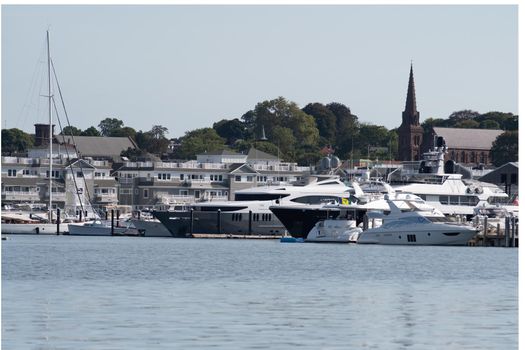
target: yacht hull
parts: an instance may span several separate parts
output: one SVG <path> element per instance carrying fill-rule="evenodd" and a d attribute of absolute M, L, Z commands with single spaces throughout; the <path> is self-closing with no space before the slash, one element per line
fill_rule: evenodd
<path fill-rule="evenodd" d="M 69 224 L 69 235 L 88 236 L 112 236 L 111 226 L 95 226 L 80 224 Z M 136 228 L 118 227 L 114 227 L 113 231 L 113 235 L 124 236 L 139 236 L 139 232 Z"/>
<path fill-rule="evenodd" d="M 57 224 L 30 224 L 17 224 L 1 223 L 1 234 L 34 234 L 57 235 Z M 68 232 L 68 224 L 59 224 L 59 234 L 63 234 Z"/>
<path fill-rule="evenodd" d="M 190 237 L 192 233 L 207 234 L 219 234 L 266 235 L 282 236 L 285 232 L 285 228 L 275 216 L 270 214 L 264 213 L 268 220 L 254 220 L 253 217 L 261 219 L 263 216 L 259 213 L 253 212 L 251 221 L 249 218 L 249 213 L 229 212 L 224 212 L 220 213 L 214 212 L 193 212 L 193 221 L 191 212 L 180 212 L 158 211 L 153 214 L 171 233 L 175 237 Z"/>
<path fill-rule="evenodd" d="M 139 232 L 143 232 L 144 237 L 174 237 L 171 233 L 161 222 L 152 220 L 145 220 L 134 219 L 130 220 L 135 227 Z"/>
<path fill-rule="evenodd" d="M 272 206 L 270 209 L 285 227 L 289 234 L 293 237 L 306 239 L 309 233 L 319 221 L 327 219 L 334 219 L 338 217 L 341 211 L 337 210 L 330 210 L 318 208 L 298 208 L 279 206 Z"/>
<path fill-rule="evenodd" d="M 474 237 L 477 232 L 475 229 L 467 227 L 455 227 L 451 225 L 446 225 L 449 227 L 443 228 L 428 229 L 424 230 L 420 229 L 396 231 L 387 231 L 380 228 L 364 231 L 360 236 L 356 243 L 363 244 L 401 245 L 433 245 L 456 246 L 465 246 Z"/>

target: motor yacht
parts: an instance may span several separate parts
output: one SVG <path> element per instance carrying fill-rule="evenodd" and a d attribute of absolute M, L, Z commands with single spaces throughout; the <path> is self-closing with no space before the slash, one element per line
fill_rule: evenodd
<path fill-rule="evenodd" d="M 242 190 L 235 192 L 235 201 L 213 202 L 204 202 L 192 204 L 187 211 L 154 211 L 153 214 L 174 236 L 179 237 L 189 236 L 193 233 L 236 234 L 267 235 L 281 236 L 285 234 L 285 227 L 273 213 L 270 209 L 271 205 L 291 203 L 306 206 L 312 206 L 330 203 L 340 203 L 343 199 L 348 199 L 351 188 L 347 186 L 336 177 L 323 178 L 317 176 L 311 177 L 307 183 L 285 186 L 263 186 Z"/>
<path fill-rule="evenodd" d="M 410 245 L 465 245 L 476 235 L 477 230 L 468 224 L 463 223 L 453 222 L 437 209 L 429 210 L 422 210 L 414 206 L 409 202 L 405 202 L 411 209 L 407 211 L 402 210 L 391 200 L 386 200 L 390 208 L 389 214 L 382 216 L 383 224 L 378 227 L 369 229 L 362 232 L 357 240 L 358 244 Z"/>

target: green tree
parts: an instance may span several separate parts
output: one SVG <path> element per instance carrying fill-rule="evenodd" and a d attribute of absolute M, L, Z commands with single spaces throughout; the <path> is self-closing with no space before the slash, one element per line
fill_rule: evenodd
<path fill-rule="evenodd" d="M 310 103 L 302 109 L 305 113 L 314 117 L 316 124 L 320 137 L 324 138 L 324 142 L 332 145 L 336 142 L 337 128 L 337 119 L 330 109 L 320 103 Z"/>
<path fill-rule="evenodd" d="M 98 126 L 100 130 L 101 135 L 104 136 L 114 136 L 113 133 L 117 130 L 123 127 L 124 125 L 123 121 L 116 118 L 110 118 L 108 117 L 100 122 Z"/>
<path fill-rule="evenodd" d="M 10 129 L 2 129 L 1 138 L 2 138 L 1 145 L 1 150 L 3 155 L 11 155 L 14 153 L 23 153 L 27 152 L 28 148 L 32 147 L 34 143 L 33 137 L 21 130 L 16 128 Z"/>
<path fill-rule="evenodd" d="M 513 162 L 518 160 L 518 131 L 507 131 L 498 136 L 494 142 L 490 152 L 493 164 L 498 167 L 509 162 Z"/>
<path fill-rule="evenodd" d="M 465 119 L 467 120 L 461 120 L 459 121 L 455 124 L 454 125 L 455 128 L 471 128 L 476 129 L 480 127 L 480 124 L 474 120 L 470 119 Z"/>
<path fill-rule="evenodd" d="M 116 137 L 129 137 L 134 140 L 135 140 L 136 132 L 136 130 L 130 127 L 126 127 L 128 126 L 124 127 L 112 130 L 112 131 L 109 136 L 108 134 L 107 136 Z"/>
<path fill-rule="evenodd" d="M 357 116 L 353 115 L 350 110 L 346 105 L 339 103 L 333 102 L 325 106 L 336 116 L 336 130 L 337 128 L 336 137 L 336 155 L 343 158 L 347 158 L 351 155 L 355 155 L 356 153 L 355 146 L 358 142 L 359 124 Z"/>
<path fill-rule="evenodd" d="M 245 124 L 236 118 L 231 120 L 223 119 L 213 124 L 213 128 L 217 133 L 220 136 L 226 139 L 228 145 L 232 146 L 236 141 L 244 138 L 245 130 Z"/>
<path fill-rule="evenodd" d="M 218 135 L 214 129 L 210 128 L 202 128 L 187 132 L 181 139 L 181 144 L 177 156 L 184 159 L 194 159 L 198 153 L 208 152 L 220 150 L 226 148 L 224 139 Z"/>
<path fill-rule="evenodd" d="M 479 127 L 482 129 L 501 129 L 499 124 L 497 121 L 489 119 L 488 119 L 479 123 Z"/>
<path fill-rule="evenodd" d="M 288 128 L 280 126 L 278 126 L 273 129 L 272 135 L 273 143 L 279 148 L 281 152 L 282 158 L 288 161 L 293 161 L 295 157 L 295 153 L 296 139 L 293 134 L 292 130 Z"/>
<path fill-rule="evenodd" d="M 159 125 L 153 125 L 152 129 L 150 131 L 154 139 L 163 139 L 168 132 L 168 130 L 166 127 Z"/>
<path fill-rule="evenodd" d="M 100 132 L 94 127 L 92 126 L 82 132 L 80 136 L 101 136 Z"/>
<path fill-rule="evenodd" d="M 479 113 L 475 111 L 469 110 L 460 110 L 462 111 L 457 111 L 452 113 L 448 118 L 451 124 L 453 125 L 466 120 L 472 120 L 479 116 Z"/>
<path fill-rule="evenodd" d="M 63 128 L 61 133 L 60 134 L 60 135 L 73 136 L 79 136 L 82 134 L 82 130 L 77 128 L 73 126 L 67 126 Z"/>

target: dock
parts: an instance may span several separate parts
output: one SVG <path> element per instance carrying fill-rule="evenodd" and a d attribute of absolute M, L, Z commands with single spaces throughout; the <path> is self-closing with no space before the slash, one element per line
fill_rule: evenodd
<path fill-rule="evenodd" d="M 274 239 L 279 239 L 282 237 L 279 235 L 258 235 L 236 234 L 221 234 L 199 233 L 193 233 L 192 235 L 191 233 L 191 238 L 195 238 L 216 239 L 254 239 L 259 240 L 264 239 L 266 240 L 271 239 L 276 240 Z"/>

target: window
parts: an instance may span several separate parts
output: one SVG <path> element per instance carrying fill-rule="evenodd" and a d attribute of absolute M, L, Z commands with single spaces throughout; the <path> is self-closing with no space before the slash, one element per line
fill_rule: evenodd
<path fill-rule="evenodd" d="M 143 196 L 144 198 L 148 198 L 149 196 L 149 191 L 148 189 L 144 189 L 143 192 Z"/>
<path fill-rule="evenodd" d="M 167 181 L 171 180 L 171 174 L 169 173 L 159 173 L 157 176 L 159 180 Z"/>
<path fill-rule="evenodd" d="M 15 169 L 8 169 L 8 177 L 16 177 L 17 170 Z M 49 174 L 47 171 L 47 176 L 48 178 Z"/>
<path fill-rule="evenodd" d="M 518 174 L 515 173 L 511 174 L 511 184 L 517 184 L 517 175 Z"/>
<path fill-rule="evenodd" d="M 53 170 L 52 173 L 52 177 L 55 178 L 59 178 L 59 171 Z M 49 178 L 49 170 L 47 170 L 46 173 L 46 177 Z"/>
<path fill-rule="evenodd" d="M 180 174 L 180 180 L 184 180 L 184 174 Z"/>
<path fill-rule="evenodd" d="M 84 177 L 84 175 L 82 171 L 78 171 L 76 174 L 77 179 L 78 178 L 80 178 Z"/>
<path fill-rule="evenodd" d="M 241 176 L 237 175 L 236 177 L 235 175 L 235 181 L 237 182 L 241 182 Z"/>
<path fill-rule="evenodd" d="M 408 234 L 407 237 L 407 241 L 410 242 L 416 242 L 416 235 L 414 234 Z"/>
<path fill-rule="evenodd" d="M 120 192 L 121 195 L 130 195 L 132 194 L 132 190 L 129 188 L 120 188 L 119 192 Z"/>
<path fill-rule="evenodd" d="M 247 176 L 247 182 L 253 182 L 253 176 Z"/>
<path fill-rule="evenodd" d="M 179 192 L 181 196 L 188 196 L 188 191 L 186 190 L 180 190 L 180 192 Z"/>
<path fill-rule="evenodd" d="M 501 178 L 500 176 L 501 181 L 499 182 L 507 184 L 507 174 L 501 174 Z"/>

